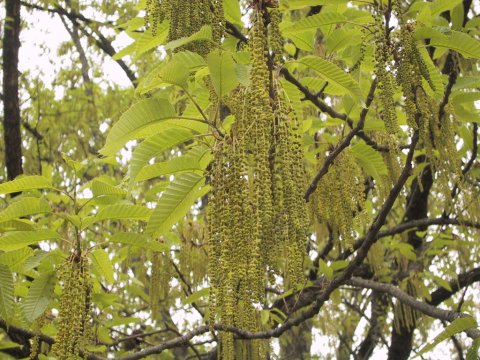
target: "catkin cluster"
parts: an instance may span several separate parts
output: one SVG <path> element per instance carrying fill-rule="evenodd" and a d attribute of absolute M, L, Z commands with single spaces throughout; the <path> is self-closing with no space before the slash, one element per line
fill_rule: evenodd
<path fill-rule="evenodd" d="M 328 172 L 321 180 L 315 194 L 316 207 L 322 210 L 320 214 L 320 219 L 329 224 L 336 237 L 344 240 L 346 245 L 351 246 L 356 236 L 355 231 L 355 225 L 362 222 L 365 218 L 366 214 L 363 209 L 364 205 L 365 197 L 364 176 L 360 167 L 353 156 L 350 150 L 346 149 L 337 158 L 333 166 L 331 166 Z"/>
<path fill-rule="evenodd" d="M 146 14 L 145 19 L 146 25 L 151 27 L 152 32 L 155 36 L 159 24 L 166 20 L 169 20 L 169 31 L 167 40 L 170 41 L 190 36 L 201 29 L 205 25 L 212 25 L 212 30 L 214 39 L 222 36 L 223 21 L 219 20 L 223 18 L 223 8 L 222 1 L 200 0 L 193 1 L 175 0 L 146 0 Z M 180 50 L 188 50 L 203 54 L 207 54 L 209 50 L 209 45 L 204 41 L 195 41 L 180 48 Z"/>
<path fill-rule="evenodd" d="M 436 90 L 426 63 L 419 50 L 414 37 L 415 23 L 408 23 L 403 20 L 399 1 L 395 1 L 394 8 L 401 23 L 396 49 L 397 82 L 401 87 L 404 100 L 404 105 L 407 121 L 410 127 L 419 131 L 420 139 L 420 145 L 424 147 L 431 164 L 436 170 L 438 178 L 439 190 L 444 196 L 447 207 L 451 205 L 450 184 L 452 172 L 457 177 L 461 177 L 459 168 L 460 160 L 457 155 L 454 138 L 456 129 L 454 113 L 452 107 L 447 104 L 442 111 L 437 101 L 432 97 L 431 92 Z"/>
<path fill-rule="evenodd" d="M 249 42 L 251 57 L 250 87 L 237 89 L 226 102 L 235 119 L 230 132 L 213 147 L 214 160 L 210 172 L 211 190 L 209 201 L 208 215 L 209 249 L 209 274 L 212 282 L 210 305 L 211 324 L 218 317 L 223 325 L 255 331 L 261 327 L 257 312 L 264 298 L 266 284 L 275 274 L 284 275 L 286 288 L 300 284 L 303 278 L 302 262 L 306 244 L 306 208 L 302 194 L 304 187 L 303 155 L 297 120 L 292 113 L 278 83 L 268 67 L 270 51 L 267 40 L 270 34 L 270 45 L 279 48 L 279 34 L 271 34 L 279 27 L 271 26 L 267 32 L 262 11 L 253 11 L 252 26 Z M 264 359 L 268 346 L 260 340 L 246 342 L 234 341 L 232 333 L 223 333 L 220 346 L 221 358 L 227 360 L 237 358 Z"/>
<path fill-rule="evenodd" d="M 388 30 L 386 28 L 381 15 L 376 13 L 375 18 L 374 34 L 375 50 L 374 54 L 375 64 L 375 74 L 377 78 L 379 91 L 379 97 L 382 107 L 382 116 L 387 132 L 394 135 L 398 133 L 399 128 L 395 109 L 395 105 L 393 97 L 395 92 L 394 85 L 394 79 L 392 71 L 392 48 Z"/>
<path fill-rule="evenodd" d="M 56 340 L 51 350 L 59 360 L 68 360 L 79 357 L 84 351 L 90 340 L 91 331 L 90 324 L 91 290 L 91 282 L 87 259 L 82 256 L 72 255 L 63 265 L 60 271 L 60 280 L 62 284 L 62 294 L 60 300 L 60 306 L 57 327 L 57 333 Z"/>

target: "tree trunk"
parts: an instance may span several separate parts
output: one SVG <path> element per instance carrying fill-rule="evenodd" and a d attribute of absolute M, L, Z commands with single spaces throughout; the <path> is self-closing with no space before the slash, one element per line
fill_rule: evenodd
<path fill-rule="evenodd" d="M 4 118 L 3 125 L 4 129 L 5 159 L 8 180 L 12 180 L 19 175 L 23 173 L 22 160 L 21 125 L 18 89 L 18 56 L 20 44 L 19 34 L 20 32 L 20 0 L 6 0 L 6 17 L 4 29 L 3 48 L 3 79 L 4 111 Z"/>

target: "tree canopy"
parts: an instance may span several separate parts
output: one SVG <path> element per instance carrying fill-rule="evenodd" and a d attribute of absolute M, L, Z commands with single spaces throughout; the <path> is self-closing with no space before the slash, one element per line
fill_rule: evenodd
<path fill-rule="evenodd" d="M 2 128 L 0 183 L 0 357 L 7 359 L 253 359 L 340 359 L 479 358 L 480 207 L 479 114 L 480 4 L 473 0 L 247 0 L 36 1 L 5 0 L 2 52 Z M 21 72 L 23 31 L 40 31 L 42 25 L 30 21 L 39 14 L 61 24 L 69 40 L 52 49 L 41 37 L 36 43 L 57 66 L 50 81 L 41 67 Z M 104 64 L 116 62 L 117 72 L 131 83 L 122 87 L 107 77 Z M 130 37 L 130 45 L 118 49 L 115 39 Z"/>

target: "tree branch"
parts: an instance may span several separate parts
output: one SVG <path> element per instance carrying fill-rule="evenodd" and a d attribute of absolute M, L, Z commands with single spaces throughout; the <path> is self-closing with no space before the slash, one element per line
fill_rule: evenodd
<path fill-rule="evenodd" d="M 451 322 L 458 318 L 465 317 L 471 317 L 469 314 L 441 309 L 429 304 L 418 300 L 396 287 L 392 285 L 354 277 L 347 282 L 350 285 L 375 290 L 375 291 L 387 293 L 396 298 L 401 302 L 419 311 L 428 316 L 441 320 Z M 473 339 L 480 338 L 480 330 L 476 329 L 469 329 L 464 332 Z"/>
<path fill-rule="evenodd" d="M 349 146 L 354 136 L 355 136 L 363 129 L 369 107 L 373 100 L 377 82 L 378 81 L 374 80 L 371 85 L 366 101 L 366 105 L 360 114 L 360 118 L 356 127 L 351 130 L 347 135 L 335 148 L 327 157 L 322 167 L 316 175 L 312 181 L 304 195 L 304 199 L 308 202 L 309 198 L 313 193 L 316 189 L 319 182 L 324 175 L 328 172 L 329 168 L 333 163 L 336 158 L 345 148 Z"/>

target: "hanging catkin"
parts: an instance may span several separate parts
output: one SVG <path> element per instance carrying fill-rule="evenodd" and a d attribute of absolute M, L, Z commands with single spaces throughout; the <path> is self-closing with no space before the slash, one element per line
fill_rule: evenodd
<path fill-rule="evenodd" d="M 306 206 L 302 195 L 304 188 L 303 151 L 300 139 L 297 119 L 293 115 L 279 83 L 274 67 L 269 68 L 273 54 L 280 59 L 279 47 L 282 41 L 277 26 L 271 26 L 267 29 L 263 10 L 256 8 L 252 15 L 252 27 L 249 39 L 251 58 L 250 87 L 236 89 L 226 102 L 235 119 L 230 131 L 222 140 L 217 141 L 213 150 L 214 160 L 209 174 L 212 188 L 209 200 L 208 218 L 209 236 L 209 271 L 211 282 L 210 321 L 220 320 L 223 325 L 237 327 L 251 331 L 260 330 L 259 308 L 265 297 L 265 287 L 274 274 L 285 276 L 284 286 L 288 288 L 298 285 L 303 279 L 303 255 L 306 244 Z M 268 346 L 264 341 L 258 340 L 247 343 L 243 341 L 234 341 L 232 333 L 221 333 L 221 359 L 243 358 L 264 359 Z M 271 50 L 266 41 L 270 38 Z"/>

